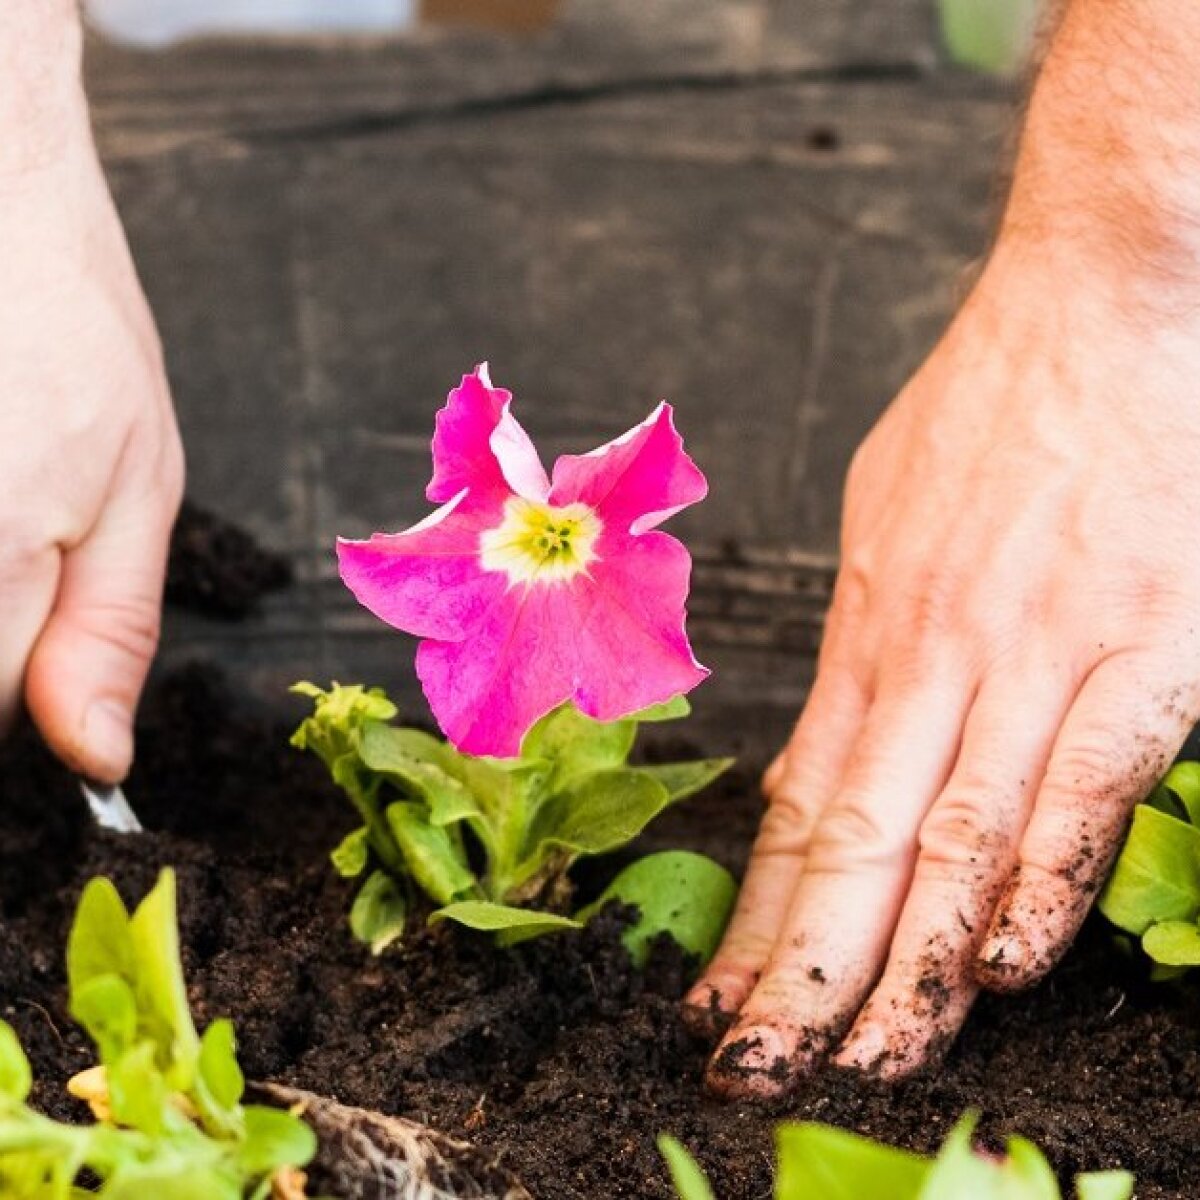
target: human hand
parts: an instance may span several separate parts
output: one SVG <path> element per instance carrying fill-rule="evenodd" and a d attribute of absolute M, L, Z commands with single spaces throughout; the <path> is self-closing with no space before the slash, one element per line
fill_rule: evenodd
<path fill-rule="evenodd" d="M 182 489 L 183 462 L 158 340 L 87 130 L 82 94 L 70 119 L 80 127 L 60 137 L 58 129 L 38 145 L 48 152 L 0 160 L 0 612 L 0 728 L 10 726 L 23 700 L 48 743 L 72 768 L 103 781 L 117 781 L 126 773 L 132 756 L 132 716 L 156 644 L 167 543 Z"/>
<path fill-rule="evenodd" d="M 1044 976 L 1072 940 L 1111 864 L 1132 807 L 1162 774 L 1200 713 L 1200 495 L 1192 463 L 1200 460 L 1200 314 L 1156 324 L 1012 248 L 999 251 L 947 336 L 859 450 L 847 483 L 841 567 L 813 691 L 790 743 L 766 775 L 767 811 L 733 924 L 716 958 L 689 997 L 694 1022 L 737 1016 L 710 1068 L 709 1085 L 725 1094 L 776 1093 L 828 1050 L 839 1064 L 898 1076 L 926 1063 L 951 1041 L 981 985 L 1003 991 L 1023 987 Z"/>

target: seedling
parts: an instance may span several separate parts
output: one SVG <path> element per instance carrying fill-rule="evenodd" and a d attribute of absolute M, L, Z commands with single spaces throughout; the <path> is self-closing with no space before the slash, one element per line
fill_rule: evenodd
<path fill-rule="evenodd" d="M 685 695 L 709 674 L 694 658 L 684 626 L 691 563 L 686 547 L 657 526 L 706 495 L 707 480 L 684 450 L 669 406 L 661 403 L 642 424 L 586 455 L 560 457 L 549 474 L 512 411 L 512 394 L 492 386 L 485 363 L 463 379 L 436 418 L 428 500 L 441 506 L 405 532 L 337 542 L 341 577 L 362 604 L 382 620 L 419 638 L 416 671 L 446 741 L 391 724 L 397 709 L 379 689 L 296 685 L 315 705 L 292 742 L 319 754 L 362 818 L 332 855 L 339 872 L 363 880 L 350 914 L 354 934 L 378 951 L 400 936 L 418 891 L 436 906 L 431 918 L 496 932 L 509 942 L 581 923 L 569 913 L 569 868 L 581 856 L 602 854 L 625 845 L 666 807 L 700 790 L 730 765 L 725 758 L 638 768 L 627 763 L 639 724 L 687 715 Z M 627 886 L 638 893 L 644 923 L 629 944 L 636 955 L 655 928 L 672 927 L 702 956 L 711 953 L 729 907 L 730 882 L 717 867 L 682 869 L 678 862 L 647 863 Z M 676 903 L 659 902 L 673 882 Z M 708 906 L 708 918 L 694 917 L 695 904 Z"/>
<path fill-rule="evenodd" d="M 977 1117 L 968 1113 L 954 1127 L 936 1157 L 928 1158 L 829 1126 L 811 1123 L 783 1124 L 776 1133 L 777 1167 L 774 1200 L 870 1200 L 885 1196 L 892 1200 L 1063 1200 L 1055 1175 L 1040 1150 L 1019 1136 L 1008 1139 L 1003 1158 L 986 1157 L 973 1150 L 972 1139 Z M 664 1136 L 658 1140 L 680 1200 L 714 1200 L 714 1195 L 699 1165 L 675 1139 Z M 1076 1200 L 1131 1200 L 1135 1179 L 1125 1171 L 1106 1171 L 1079 1175 L 1075 1187 Z"/>
<path fill-rule="evenodd" d="M 580 925 L 591 911 L 567 917 L 571 887 L 566 873 L 580 857 L 608 853 L 628 843 L 668 806 L 696 793 L 724 772 L 732 760 L 720 759 L 636 767 L 627 764 L 639 724 L 685 716 L 689 707 L 682 697 L 620 721 L 600 724 L 566 704 L 538 722 L 525 738 L 518 758 L 475 758 L 424 732 L 390 724 L 397 711 L 381 690 L 334 685 L 328 692 L 304 683 L 294 689 L 314 700 L 314 712 L 297 730 L 292 744 L 318 754 L 362 819 L 333 852 L 332 861 L 343 877 L 363 879 L 349 918 L 356 936 L 379 951 L 401 934 L 418 892 L 436 906 L 431 917 L 502 934 L 510 940 Z M 631 938 L 633 949 L 660 928 L 676 931 L 685 946 L 704 958 L 712 953 L 732 902 L 733 882 L 724 870 L 700 857 L 655 855 L 638 864 L 638 875 L 619 877 L 605 897 L 639 904 L 644 917 Z"/>
<path fill-rule="evenodd" d="M 1105 916 L 1121 929 L 1139 940 L 1144 951 L 1154 961 L 1154 978 L 1174 978 L 1200 962 L 1200 762 L 1178 762 L 1144 802 L 1136 807 L 1129 834 L 1098 904 Z"/>
<path fill-rule="evenodd" d="M 76 1126 L 51 1120 L 27 1106 L 32 1080 L 30 1065 L 12 1028 L 0 1021 L 0 1194 L 10 1200 L 78 1200 L 98 1193 L 81 1180 L 99 1180 L 98 1194 L 108 1200 L 297 1200 L 305 1194 L 302 1168 L 316 1153 L 316 1137 L 301 1120 L 279 1109 L 241 1104 L 245 1083 L 236 1057 L 233 1027 L 227 1020 L 215 1020 L 200 1037 L 190 1015 L 179 955 L 173 872 L 167 870 L 131 917 L 109 880 L 93 879 L 83 894 L 70 935 L 67 958 L 71 1013 L 93 1038 L 100 1063 L 72 1079 L 69 1090 L 90 1105 L 96 1123 Z"/>

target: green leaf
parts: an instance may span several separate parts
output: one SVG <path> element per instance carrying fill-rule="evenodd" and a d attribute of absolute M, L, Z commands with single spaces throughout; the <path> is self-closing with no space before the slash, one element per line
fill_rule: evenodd
<path fill-rule="evenodd" d="M 70 1014 L 88 1033 L 99 1050 L 101 1062 L 108 1065 L 128 1050 L 137 1039 L 138 1027 L 137 1002 L 133 988 L 123 977 L 113 974 L 95 976 L 80 986 L 72 988 L 70 1000 Z"/>
<path fill-rule="evenodd" d="M 1076 1193 L 1079 1200 L 1131 1200 L 1134 1194 L 1135 1178 L 1130 1172 L 1114 1170 L 1080 1175 L 1076 1180 Z"/>
<path fill-rule="evenodd" d="M 1189 822 L 1200 827 L 1200 762 L 1187 761 L 1176 764 L 1170 769 L 1160 785 L 1178 797 L 1184 808 Z"/>
<path fill-rule="evenodd" d="M 317 1149 L 317 1139 L 311 1128 L 298 1118 L 282 1110 L 258 1106 L 247 1106 L 244 1111 L 245 1121 L 245 1137 L 239 1151 L 239 1164 L 243 1172 L 250 1175 L 267 1175 L 284 1166 L 302 1167 L 314 1159 Z"/>
<path fill-rule="evenodd" d="M 1129 834 L 1110 878 L 1100 898 L 1099 907 L 1106 917 L 1121 928 L 1140 937 L 1154 923 L 1171 920 L 1195 920 L 1200 910 L 1200 829 L 1145 804 L 1137 806 Z"/>
<path fill-rule="evenodd" d="M 552 765 L 551 791 L 566 786 L 570 780 L 584 774 L 624 765 L 633 746 L 637 729 L 636 721 L 626 719 L 612 722 L 598 722 L 586 716 L 569 703 L 557 708 L 537 722 L 526 735 L 521 745 L 521 759 L 527 761 L 543 761 Z"/>
<path fill-rule="evenodd" d="M 998 1173 L 1001 1177 L 998 1190 L 998 1200 L 1061 1200 L 1061 1195 L 1055 1175 L 1045 1157 L 1037 1147 L 1027 1140 L 1019 1137 L 1011 1137 L 1006 1143 L 1006 1157 L 999 1167 Z"/>
<path fill-rule="evenodd" d="M 559 929 L 580 928 L 581 922 L 568 917 L 482 901 L 463 901 L 446 906 L 434 912 L 429 918 L 430 924 L 446 920 L 451 920 L 475 930 L 489 932 L 510 932 L 534 935 Z"/>
<path fill-rule="evenodd" d="M 919 1192 L 919 1200 L 962 1200 L 966 1197 L 982 1199 L 996 1197 L 1001 1178 L 998 1164 L 978 1156 L 972 1147 L 972 1137 L 977 1118 L 976 1113 L 967 1113 L 957 1123 L 945 1140 Z"/>
<path fill-rule="evenodd" d="M 218 1019 L 208 1026 L 200 1042 L 199 1065 L 199 1077 L 204 1089 L 215 1105 L 227 1113 L 236 1110 L 244 1091 L 244 1077 L 236 1057 L 236 1038 L 233 1025 L 228 1019 Z"/>
<path fill-rule="evenodd" d="M 634 713 L 626 719 L 638 723 L 659 723 L 684 718 L 691 714 L 691 705 L 685 695 L 681 694 L 667 701 L 651 706 Z"/>
<path fill-rule="evenodd" d="M 775 1200 L 863 1200 L 886 1197 L 890 1200 L 925 1200 L 921 1188 L 930 1168 L 928 1161 L 915 1154 L 883 1145 L 839 1129 L 811 1123 L 781 1125 L 776 1133 L 778 1164 Z M 955 1200 L 976 1199 L 977 1193 L 964 1191 L 956 1195 Z"/>
<path fill-rule="evenodd" d="M 331 861 L 340 875 L 345 878 L 355 878 L 362 874 L 367 865 L 369 856 L 369 829 L 364 825 L 346 835 L 336 848 L 330 854 Z"/>
<path fill-rule="evenodd" d="M 584 921 L 613 899 L 636 906 L 640 912 L 638 922 L 624 932 L 623 941 L 637 964 L 644 965 L 650 940 L 662 932 L 670 933 L 683 948 L 707 963 L 716 951 L 736 900 L 737 886 L 729 871 L 703 855 L 685 851 L 669 851 L 647 856 L 621 871 L 597 901 L 576 915 Z"/>
<path fill-rule="evenodd" d="M 167 1080 L 155 1060 L 156 1046 L 145 1040 L 105 1067 L 113 1118 L 118 1123 L 156 1138 L 165 1132 L 170 1118 L 185 1120 L 171 1105 Z"/>
<path fill-rule="evenodd" d="M 404 727 L 397 727 L 381 722 L 370 722 L 364 726 L 360 747 L 365 765 L 377 770 L 388 770 L 387 762 L 397 759 L 420 762 L 446 770 L 458 755 L 452 746 L 423 731 Z"/>
<path fill-rule="evenodd" d="M 666 1162 L 676 1190 L 681 1200 L 715 1200 L 710 1186 L 700 1167 L 680 1142 L 667 1135 L 660 1135 L 657 1140 L 658 1148 Z"/>
<path fill-rule="evenodd" d="M 199 1040 L 191 1017 L 181 963 L 174 872 L 168 868 L 162 871 L 155 886 L 134 912 L 129 927 L 137 969 L 136 993 L 142 1026 L 155 1038 L 158 1063 L 166 1070 L 171 1087 L 186 1092 L 192 1084 L 199 1050 Z"/>
<path fill-rule="evenodd" d="M 428 814 L 418 802 L 398 801 L 388 806 L 385 815 L 392 834 L 403 855 L 409 873 L 426 894 L 438 904 L 445 905 L 473 892 L 477 887 L 475 876 L 461 859 L 462 851 L 445 827 L 431 824 Z"/>
<path fill-rule="evenodd" d="M 556 794 L 541 809 L 534 824 L 533 841 L 538 851 L 546 844 L 560 846 L 577 854 L 601 854 L 621 847 L 641 833 L 645 826 L 670 804 L 670 795 L 665 786 L 643 768 L 619 768 L 595 773 L 584 779 L 571 791 Z"/>
<path fill-rule="evenodd" d="M 352 905 L 349 921 L 352 932 L 357 939 L 370 947 L 376 956 L 403 934 L 407 917 L 407 903 L 390 877 L 381 871 L 375 871 L 367 879 L 359 891 Z"/>
<path fill-rule="evenodd" d="M 1156 923 L 1148 928 L 1142 938 L 1142 948 L 1155 962 L 1168 967 L 1187 967 L 1200 966 L 1200 930 L 1194 922 L 1172 920 Z"/>
<path fill-rule="evenodd" d="M 28 1098 L 32 1085 L 31 1068 L 27 1057 L 13 1028 L 6 1022 L 0 1020 L 0 1100 L 21 1104 Z"/>
<path fill-rule="evenodd" d="M 92 879 L 85 888 L 77 908 L 68 938 L 67 963 L 69 987 L 72 995 L 95 977 L 112 974 L 131 982 L 135 979 L 134 951 L 128 911 L 115 887 L 108 878 Z"/>
<path fill-rule="evenodd" d="M 424 800 L 429 807 L 429 821 L 435 825 L 446 825 L 482 815 L 479 804 L 463 783 L 448 773 L 436 762 L 408 753 L 405 747 L 411 745 L 413 740 L 409 735 L 417 732 L 373 723 L 365 729 L 359 749 L 359 756 L 368 769 L 397 781 L 415 797 Z"/>
<path fill-rule="evenodd" d="M 715 758 L 710 759 L 642 767 L 638 768 L 658 781 L 666 788 L 671 803 L 685 799 L 701 791 L 731 767 L 736 760 L 732 758 Z"/>

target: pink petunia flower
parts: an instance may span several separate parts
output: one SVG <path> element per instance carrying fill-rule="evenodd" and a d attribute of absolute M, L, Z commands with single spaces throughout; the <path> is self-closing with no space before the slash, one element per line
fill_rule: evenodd
<path fill-rule="evenodd" d="M 529 438 L 511 413 L 511 393 L 491 386 L 485 363 L 461 381 L 437 416 L 428 499 L 442 507 L 405 532 L 337 542 L 341 576 L 363 606 L 390 624 L 422 639 L 416 669 L 435 716 L 446 735 L 461 751 L 512 757 L 532 723 L 566 700 L 599 721 L 617 719 L 692 689 L 709 674 L 693 656 L 684 628 L 691 559 L 683 544 L 654 527 L 706 495 L 706 479 L 684 449 L 665 402 L 633 430 L 585 455 L 560 457 L 548 477 Z"/>

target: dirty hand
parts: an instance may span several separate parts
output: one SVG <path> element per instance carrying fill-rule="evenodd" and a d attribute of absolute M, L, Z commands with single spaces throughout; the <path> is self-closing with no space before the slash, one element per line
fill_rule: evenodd
<path fill-rule="evenodd" d="M 1200 18 L 1189 3 L 1126 7 L 1076 0 L 1059 31 L 1031 107 L 1013 191 L 995 252 L 953 327 L 859 450 L 847 483 L 842 562 L 813 691 L 791 741 L 765 777 L 769 803 L 735 918 L 716 958 L 687 1000 L 696 1027 L 729 1027 L 709 1068 L 709 1086 L 724 1095 L 777 1094 L 827 1053 L 840 1065 L 899 1076 L 935 1059 L 957 1032 L 979 987 L 1013 990 L 1040 980 L 1071 942 L 1114 858 L 1132 806 L 1164 771 L 1200 712 L 1200 196 L 1200 101 L 1190 86 L 1200 55 Z M 1132 61 L 1128 71 L 1088 72 L 1110 37 Z"/>
<path fill-rule="evenodd" d="M 106 781 L 120 779 L 132 756 L 132 715 L 156 644 L 167 541 L 182 489 L 182 457 L 157 337 L 93 149 L 79 78 L 79 40 L 73 4 L 50 0 L 14 0 L 0 16 L 0 608 L 0 729 L 11 724 L 23 700 L 50 745 L 72 768 Z"/>

